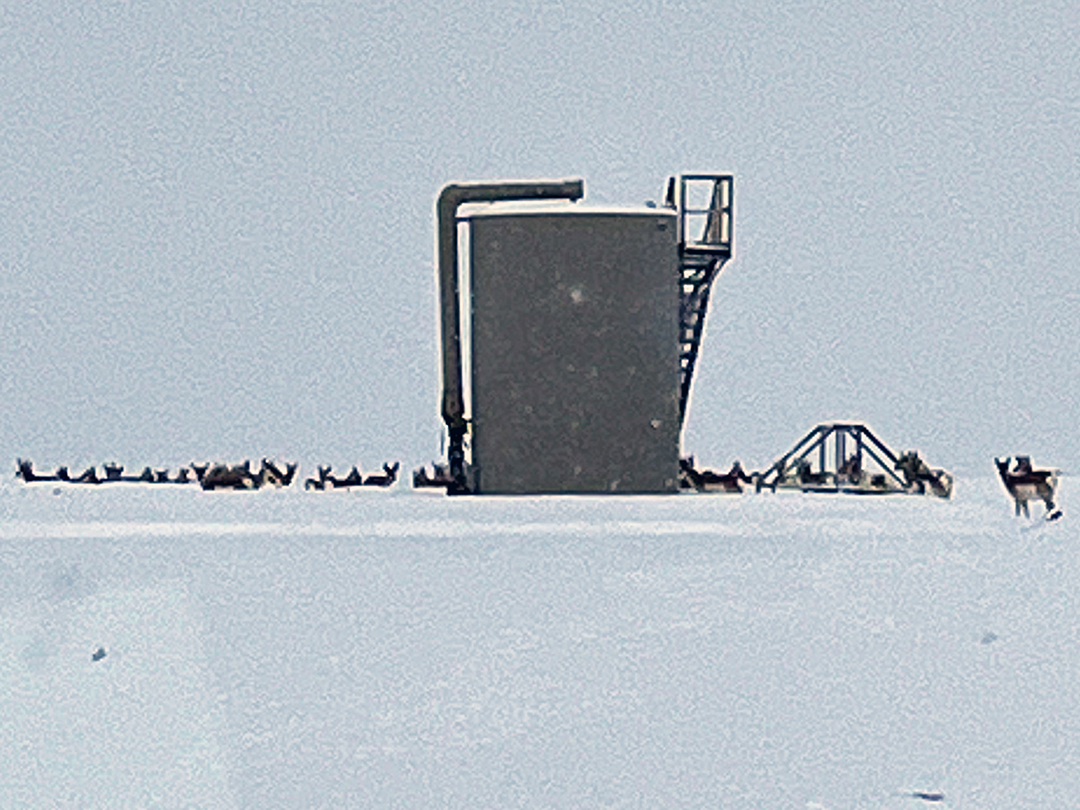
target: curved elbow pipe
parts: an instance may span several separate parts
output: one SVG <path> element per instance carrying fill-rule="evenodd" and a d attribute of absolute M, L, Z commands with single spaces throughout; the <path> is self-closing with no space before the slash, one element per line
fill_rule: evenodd
<path fill-rule="evenodd" d="M 443 419 L 450 431 L 452 446 L 456 437 L 459 442 L 465 431 L 461 346 L 461 324 L 457 232 L 457 209 L 462 203 L 534 199 L 565 199 L 576 201 L 584 195 L 583 180 L 448 184 L 442 189 L 437 202 L 438 256 L 438 277 L 440 301 L 443 387 L 441 408 Z"/>

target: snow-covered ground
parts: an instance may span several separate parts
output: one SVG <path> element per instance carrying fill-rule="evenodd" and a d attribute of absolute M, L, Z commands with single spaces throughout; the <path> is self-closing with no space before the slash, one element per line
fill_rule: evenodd
<path fill-rule="evenodd" d="M 1053 524 L 1016 520 L 998 482 L 960 480 L 954 500 L 796 495 L 458 499 L 411 491 L 206 493 L 193 488 L 0 484 L 0 808 L 737 808 L 1070 808 L 1080 801 L 1080 559 L 1068 480 L 1061 495 L 1066 517 Z M 912 794 L 944 794 L 941 804 Z"/>

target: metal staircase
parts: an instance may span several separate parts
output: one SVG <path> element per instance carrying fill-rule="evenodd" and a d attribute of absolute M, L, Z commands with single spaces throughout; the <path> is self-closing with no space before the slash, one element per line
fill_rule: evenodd
<path fill-rule="evenodd" d="M 719 274 L 725 262 L 732 257 L 733 233 L 733 175 L 687 174 L 670 178 L 665 203 L 678 211 L 679 268 L 680 276 L 680 422 L 685 422 L 693 374 L 701 341 L 712 283 Z"/>

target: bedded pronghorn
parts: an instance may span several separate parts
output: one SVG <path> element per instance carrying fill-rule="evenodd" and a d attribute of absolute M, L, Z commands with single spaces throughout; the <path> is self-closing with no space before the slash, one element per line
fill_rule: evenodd
<path fill-rule="evenodd" d="M 1041 499 L 1045 505 L 1045 518 L 1051 521 L 1061 516 L 1061 511 L 1055 509 L 1054 497 L 1058 482 L 1059 471 L 1050 469 L 1034 470 L 1029 456 L 1017 456 L 1015 466 L 1010 470 L 1010 458 L 1000 459 L 995 457 L 995 463 L 1002 481 L 1015 503 L 1015 515 L 1029 517 L 1028 501 Z"/>
<path fill-rule="evenodd" d="M 745 472 L 740 463 L 737 459 L 727 473 L 717 473 L 710 469 L 700 470 L 696 469 L 693 456 L 680 459 L 680 468 L 682 476 L 682 488 L 693 488 L 700 492 L 717 492 L 738 494 L 743 492 L 742 483 L 753 483 L 754 478 Z"/>
<path fill-rule="evenodd" d="M 896 461 L 893 468 L 904 476 L 905 485 L 908 490 L 924 495 L 928 487 L 932 495 L 947 499 L 951 497 L 954 483 L 951 475 L 942 469 L 930 469 L 915 450 L 904 452 Z"/>
<path fill-rule="evenodd" d="M 44 474 L 36 473 L 33 469 L 33 464 L 30 460 L 26 460 L 19 458 L 17 461 L 17 468 L 16 477 L 22 478 L 25 483 L 41 482 L 46 481 L 61 481 L 68 477 L 67 468 L 62 466 L 57 473 L 51 474 Z"/>
<path fill-rule="evenodd" d="M 59 466 L 53 474 L 41 474 L 34 472 L 32 461 L 20 459 L 17 460 L 17 467 L 16 478 L 22 478 L 25 483 L 44 482 L 53 481 L 67 483 L 79 483 L 96 484 L 100 481 L 93 466 L 89 467 L 82 473 L 76 476 L 71 475 L 67 466 Z"/>
<path fill-rule="evenodd" d="M 290 486 L 297 470 L 299 464 L 295 463 L 286 462 L 285 470 L 281 470 L 273 461 L 264 458 L 262 461 L 262 470 L 264 483 L 280 488 Z"/>
<path fill-rule="evenodd" d="M 286 471 L 281 471 L 274 463 L 264 458 L 258 471 L 252 472 L 250 460 L 238 465 L 217 464 L 209 467 L 192 465 L 203 490 L 225 489 L 240 490 L 255 490 L 267 485 L 278 487 L 289 486 L 297 468 L 297 464 L 286 464 Z"/>
<path fill-rule="evenodd" d="M 363 484 L 363 475 L 355 464 L 348 475 L 342 479 L 332 475 L 332 465 L 319 465 L 318 469 L 319 479 L 308 478 L 305 482 L 305 489 L 326 490 L 327 488 L 334 489 L 355 487 Z"/>
<path fill-rule="evenodd" d="M 305 483 L 305 489 L 324 490 L 329 488 L 334 489 L 347 489 L 359 486 L 372 486 L 387 487 L 395 482 L 400 463 L 396 461 L 393 465 L 383 464 L 384 474 L 379 474 L 364 476 L 355 464 L 346 478 L 338 478 L 332 475 L 330 464 L 318 466 L 319 475 L 318 479 L 308 478 Z"/>
<path fill-rule="evenodd" d="M 371 486 L 388 487 L 396 481 L 398 471 L 400 467 L 400 462 L 396 462 L 392 465 L 384 463 L 383 468 L 384 473 L 367 476 L 363 481 L 363 486 Z"/>
<path fill-rule="evenodd" d="M 309 490 L 313 489 L 321 491 L 325 489 L 328 483 L 332 484 L 331 465 L 319 465 L 318 470 L 319 475 L 318 479 L 312 478 L 305 479 L 305 489 Z"/>

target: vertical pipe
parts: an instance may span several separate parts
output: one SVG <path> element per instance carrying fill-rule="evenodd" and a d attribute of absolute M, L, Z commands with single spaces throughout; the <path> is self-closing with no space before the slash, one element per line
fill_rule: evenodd
<path fill-rule="evenodd" d="M 459 491 L 466 491 L 464 468 L 464 437 L 467 430 L 467 421 L 464 411 L 461 345 L 460 285 L 458 270 L 457 209 L 462 203 L 530 199 L 580 199 L 584 193 L 583 180 L 448 184 L 442 189 L 436 204 L 437 230 L 437 269 L 439 286 L 442 354 L 442 384 L 441 414 L 449 433 L 448 460 L 451 474 Z"/>

